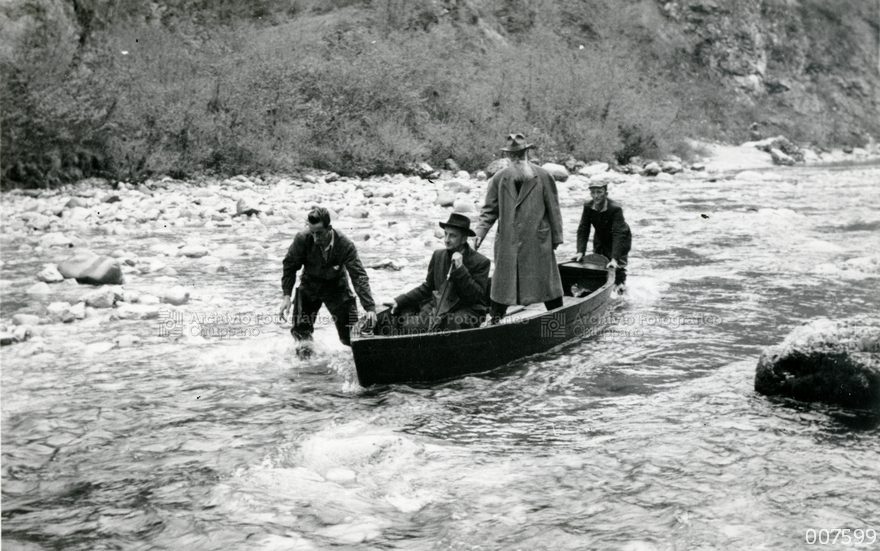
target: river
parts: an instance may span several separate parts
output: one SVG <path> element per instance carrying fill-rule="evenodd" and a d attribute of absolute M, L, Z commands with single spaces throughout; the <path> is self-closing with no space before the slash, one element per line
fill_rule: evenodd
<path fill-rule="evenodd" d="M 838 540 L 834 547 L 880 548 L 880 415 L 760 396 L 753 389 L 755 367 L 762 347 L 780 342 L 797 324 L 822 316 L 841 318 L 879 311 L 880 284 L 880 168 L 873 166 L 775 169 L 738 175 L 689 173 L 668 181 L 646 179 L 611 187 L 609 196 L 623 204 L 634 238 L 627 294 L 613 302 L 602 333 L 480 375 L 432 385 L 357 386 L 351 354 L 337 341 L 332 325 L 317 328 L 317 355 L 306 361 L 295 359 L 288 329 L 267 321 L 278 307 L 281 258 L 298 224 L 251 228 L 257 222 L 239 221 L 232 229 L 188 227 L 134 229 L 123 237 L 85 228 L 79 235 L 94 250 L 150 255 L 157 244 L 180 242 L 184 234 L 242 254 L 199 259 L 165 258 L 179 282 L 194 288 L 192 302 L 176 310 L 179 335 L 162 333 L 166 318 L 143 320 L 97 318 L 42 325 L 38 339 L 2 348 L 2 526 L 3 550 L 307 550 L 312 549 L 563 550 L 823 549 L 817 538 L 861 532 L 861 542 Z M 51 298 L 25 294 L 43 264 L 63 258 L 61 251 L 44 251 L 19 232 L 3 232 L 2 245 L 3 317 L 84 292 L 59 286 Z M 432 246 L 406 248 L 404 270 L 369 270 L 375 296 L 388 299 L 423 279 Z M 407 225 L 411 234 L 430 234 L 445 211 L 418 212 L 393 203 L 370 216 Z M 585 189 L 562 193 L 566 240 L 559 253 L 570 257 Z M 365 265 L 393 255 L 396 245 L 381 238 L 357 242 Z M 4 220 L 25 197 L 5 196 Z M 368 223 L 353 219 L 338 225 L 353 234 Z M 132 280 L 150 285 L 150 274 Z"/>

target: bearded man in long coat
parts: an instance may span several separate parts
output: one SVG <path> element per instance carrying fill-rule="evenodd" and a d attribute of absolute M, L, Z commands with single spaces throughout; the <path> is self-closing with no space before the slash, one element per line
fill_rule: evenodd
<path fill-rule="evenodd" d="M 503 149 L 511 164 L 495 174 L 489 183 L 485 200 L 475 232 L 477 237 L 474 248 L 478 248 L 493 225 L 498 221 L 498 226 L 494 249 L 495 269 L 491 287 L 491 300 L 490 317 L 491 323 L 496 323 L 504 316 L 509 305 L 527 305 L 543 301 L 548 311 L 562 306 L 563 288 L 554 252 L 557 246 L 563 242 L 562 221 L 555 180 L 549 172 L 529 162 L 527 152 L 533 145 L 527 143 L 523 134 L 510 134 Z"/>

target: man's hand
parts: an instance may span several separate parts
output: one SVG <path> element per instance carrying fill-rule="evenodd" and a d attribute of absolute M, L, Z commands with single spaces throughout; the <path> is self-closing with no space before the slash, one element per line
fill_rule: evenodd
<path fill-rule="evenodd" d="M 398 307 L 396 300 L 391 299 L 393 300 L 387 301 L 383 301 L 382 305 L 389 306 L 391 309 L 391 314 L 396 314 Z"/>
<path fill-rule="evenodd" d="M 452 267 L 455 269 L 461 268 L 463 265 L 463 255 L 459 252 L 454 252 L 451 258 L 452 263 Z"/>
<path fill-rule="evenodd" d="M 365 326 L 370 329 L 374 328 L 377 324 L 377 315 L 375 310 L 370 310 L 366 312 L 365 319 Z"/>
<path fill-rule="evenodd" d="M 279 309 L 279 315 L 282 321 L 286 321 L 290 315 L 291 303 L 291 297 L 288 295 L 284 295 L 281 305 Z"/>
<path fill-rule="evenodd" d="M 576 255 L 572 260 L 576 262 L 581 262 L 584 256 L 584 253 L 577 253 Z"/>
<path fill-rule="evenodd" d="M 476 251 L 480 246 L 483 240 L 483 238 L 478 236 L 475 238 L 474 245 L 474 250 Z"/>
<path fill-rule="evenodd" d="M 612 268 L 616 269 L 619 267 L 617 261 L 613 259 L 606 265 L 606 268 Z"/>

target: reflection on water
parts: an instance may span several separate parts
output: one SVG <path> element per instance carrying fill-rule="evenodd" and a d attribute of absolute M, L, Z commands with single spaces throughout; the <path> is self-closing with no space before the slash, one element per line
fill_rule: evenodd
<path fill-rule="evenodd" d="M 328 548 L 487 549 L 803 549 L 806 529 L 880 528 L 880 499 L 876 490 L 880 430 L 877 412 L 855 412 L 758 396 L 752 388 L 757 355 L 803 320 L 877 312 L 880 283 L 876 269 L 880 247 L 880 170 L 859 169 L 779 171 L 760 181 L 682 179 L 671 183 L 647 181 L 611 189 L 611 196 L 624 204 L 634 235 L 629 294 L 610 309 L 603 333 L 487 373 L 438 384 L 359 388 L 349 352 L 337 342 L 332 326 L 317 329 L 317 355 L 305 362 L 295 359 L 286 327 L 241 321 L 242 313 L 275 314 L 281 257 L 295 228 L 255 229 L 231 235 L 195 229 L 217 245 L 251 252 L 210 260 L 174 260 L 180 282 L 196 282 L 186 314 L 239 314 L 235 327 L 259 327 L 252 337 L 161 336 L 159 320 L 43 325 L 43 339 L 2 349 L 3 549 L 324 549 Z M 41 252 L 3 236 L 3 317 L 36 302 L 23 293 L 43 264 L 64 258 L 65 251 Z M 399 272 L 371 271 L 376 297 L 390 297 L 423 279 L 431 248 L 405 254 L 411 265 Z M 151 256 L 150 247 L 179 237 L 147 234 L 124 245 L 137 255 Z M 394 255 L 395 243 L 358 244 L 366 264 Z M 577 190 L 572 189 L 563 218 L 570 242 L 580 213 Z M 413 213 L 402 219 L 419 235 L 437 221 Z M 96 251 L 116 248 L 113 238 L 97 233 L 83 236 Z M 60 289 L 50 300 L 74 300 L 82 289 Z M 106 350 L 97 345 L 123 337 L 131 344 Z M 183 330 L 199 322 L 186 318 Z"/>

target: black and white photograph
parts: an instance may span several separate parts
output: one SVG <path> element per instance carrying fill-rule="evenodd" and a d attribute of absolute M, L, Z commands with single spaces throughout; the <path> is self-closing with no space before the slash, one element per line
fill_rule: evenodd
<path fill-rule="evenodd" d="M 0 548 L 4 551 L 324 551 L 335 550 L 524 551 L 880 551 L 880 0 L 0 0 Z"/>

